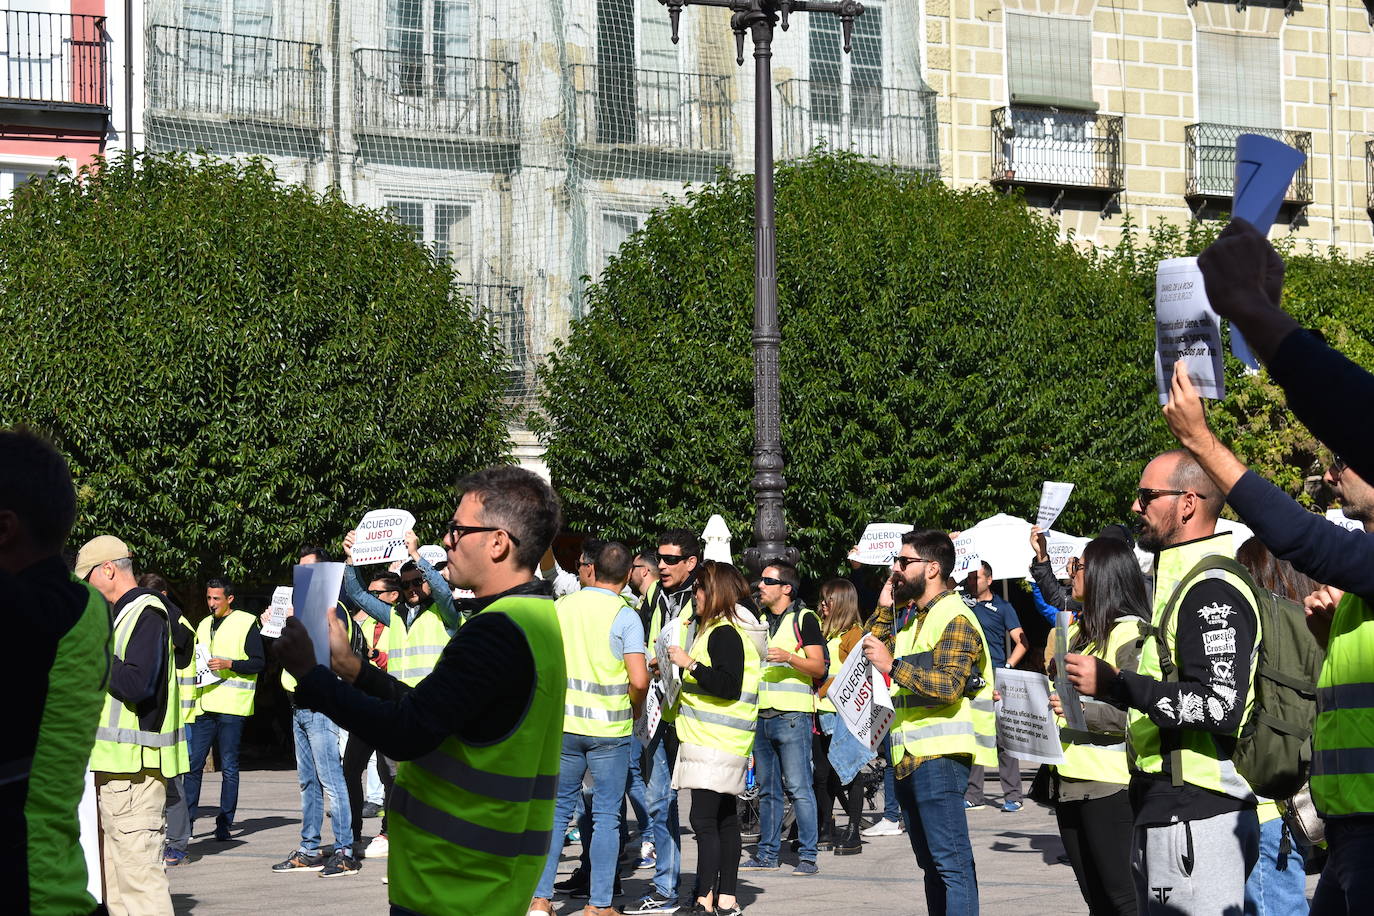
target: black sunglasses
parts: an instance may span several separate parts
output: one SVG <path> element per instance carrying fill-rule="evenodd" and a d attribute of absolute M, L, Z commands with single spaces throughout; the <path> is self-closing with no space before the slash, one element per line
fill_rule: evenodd
<path fill-rule="evenodd" d="M 1138 488 L 1137 493 L 1137 500 L 1143 512 L 1149 503 L 1155 499 L 1164 496 L 1179 496 L 1191 493 L 1199 499 L 1206 499 L 1204 495 L 1195 493 L 1187 490 L 1166 489 Z"/>
<path fill-rule="evenodd" d="M 388 593 L 393 594 L 397 593 L 400 589 L 392 588 L 387 588 L 385 589 L 373 590 L 369 589 L 368 593 L 376 598 Z"/>
<path fill-rule="evenodd" d="M 659 562 L 671 566 L 688 559 L 691 555 L 675 555 L 658 553 L 657 558 Z"/>
<path fill-rule="evenodd" d="M 914 557 L 909 557 L 898 555 L 893 557 L 893 561 L 904 573 L 910 564 L 917 562 L 929 563 L 934 561 L 926 558 Z"/>
<path fill-rule="evenodd" d="M 783 580 L 777 578 L 764 576 L 759 579 L 760 584 L 765 584 L 775 586 L 780 586 L 788 584 Z"/>
<path fill-rule="evenodd" d="M 447 535 L 451 537 L 455 543 L 463 536 L 473 533 L 504 531 L 509 539 L 516 547 L 520 547 L 520 541 L 507 530 L 499 527 L 483 526 L 469 526 L 450 521 L 447 526 Z"/>

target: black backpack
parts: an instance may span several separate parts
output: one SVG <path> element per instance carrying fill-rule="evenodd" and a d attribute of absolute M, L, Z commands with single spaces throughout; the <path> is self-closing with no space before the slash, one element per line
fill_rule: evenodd
<path fill-rule="evenodd" d="M 1258 588 L 1246 568 L 1230 557 L 1215 555 L 1203 558 L 1183 578 L 1163 612 L 1159 625 L 1148 628 L 1155 639 L 1165 681 L 1177 681 L 1178 673 L 1163 639 L 1181 596 L 1196 577 L 1210 570 L 1224 570 L 1243 580 L 1257 597 L 1261 634 L 1256 661 L 1251 714 L 1242 727 L 1231 760 L 1256 793 L 1269 798 L 1285 799 L 1295 794 L 1308 782 L 1311 760 L 1311 737 L 1316 714 L 1316 686 L 1325 655 L 1306 627 L 1304 608 L 1296 602 Z M 1176 784 L 1182 778 L 1181 753 L 1176 751 L 1172 767 Z"/>

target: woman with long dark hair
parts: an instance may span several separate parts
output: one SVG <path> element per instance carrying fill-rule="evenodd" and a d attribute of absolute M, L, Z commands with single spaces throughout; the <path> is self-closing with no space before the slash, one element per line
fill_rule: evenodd
<path fill-rule="evenodd" d="M 1056 768 L 1053 790 L 1058 826 L 1083 897 L 1093 915 L 1135 916 L 1137 909 L 1131 870 L 1133 815 L 1127 788 L 1129 780 L 1125 743 L 1126 714 L 1104 702 L 1086 702 L 1083 707 L 1086 731 L 1070 730 L 1062 717 L 1059 721 L 1066 761 Z M 1131 548 L 1114 538 L 1096 538 L 1085 547 L 1082 557 L 1069 561 L 1073 597 L 1083 603 L 1083 611 L 1071 629 L 1069 652 L 1095 656 L 1123 670 L 1135 670 L 1150 614 L 1144 579 Z M 1060 712 L 1057 695 L 1052 702 Z"/>
<path fill-rule="evenodd" d="M 707 560 L 697 576 L 692 605 L 696 616 L 696 632 L 689 648 L 670 647 L 671 661 L 682 669 L 681 704 L 676 725 L 680 742 L 672 787 L 692 790 L 690 820 L 699 849 L 694 906 L 688 912 L 738 916 L 742 911 L 735 899 L 742 842 L 735 798 L 745 789 L 746 772 L 757 723 L 759 681 L 762 673 L 761 655 L 744 628 L 758 623 L 745 606 L 750 591 L 747 581 L 732 565 Z"/>
<path fill-rule="evenodd" d="M 817 803 L 820 840 L 823 848 L 828 843 L 837 856 L 862 853 L 861 827 L 862 789 L 854 780 L 843 786 L 829 759 L 830 742 L 836 726 L 836 709 L 826 694 L 853 647 L 861 642 L 864 631 L 861 623 L 858 592 L 853 583 L 846 579 L 834 578 L 821 585 L 819 608 L 822 620 L 822 634 L 826 640 L 829 663 L 829 676 L 819 689 L 817 699 L 818 727 L 813 734 L 814 791 Z M 835 799 L 841 799 L 848 822 L 844 834 L 837 834 L 833 824 L 833 804 Z"/>

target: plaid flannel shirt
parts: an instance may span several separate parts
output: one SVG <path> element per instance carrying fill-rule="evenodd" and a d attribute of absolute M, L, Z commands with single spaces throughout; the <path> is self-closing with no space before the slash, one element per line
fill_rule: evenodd
<path fill-rule="evenodd" d="M 974 672 L 982 654 L 982 642 L 977 630 L 963 617 L 956 617 L 947 626 L 932 652 L 930 667 L 919 666 L 903 658 L 895 658 L 890 673 L 892 682 L 913 692 L 946 704 L 957 702 L 962 696 L 968 679 Z M 893 607 L 879 606 L 869 632 L 884 643 L 889 651 L 894 651 L 896 613 Z M 910 775 L 919 765 L 932 757 L 916 757 L 907 752 L 895 766 L 894 775 L 899 779 Z M 950 592 L 946 591 L 915 611 L 914 619 L 908 618 L 907 626 L 922 627 L 932 606 Z"/>

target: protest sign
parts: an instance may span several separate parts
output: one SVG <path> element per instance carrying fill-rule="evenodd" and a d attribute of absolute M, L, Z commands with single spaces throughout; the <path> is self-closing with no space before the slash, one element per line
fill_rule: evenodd
<path fill-rule="evenodd" d="M 1273 138 L 1251 133 L 1242 133 L 1236 138 L 1235 177 L 1232 216 L 1249 221 L 1262 235 L 1267 235 L 1281 207 L 1294 176 L 1307 157 L 1304 153 Z M 1260 365 L 1233 322 L 1229 329 L 1233 354 L 1251 370 L 1257 371 Z"/>
<path fill-rule="evenodd" d="M 1071 612 L 1061 611 L 1056 614 L 1055 630 L 1051 637 L 1055 639 L 1055 650 L 1056 676 L 1054 681 L 1055 691 L 1059 696 L 1064 713 L 1064 717 L 1070 728 L 1080 731 L 1087 731 L 1079 695 L 1067 678 L 1064 661 L 1069 645 L 1068 629 L 1072 618 Z"/>
<path fill-rule="evenodd" d="M 312 641 L 317 663 L 329 667 L 329 644 L 328 617 L 337 607 L 345 566 L 341 563 L 317 563 L 305 565 L 297 565 L 294 569 L 294 615 L 305 627 Z"/>
<path fill-rule="evenodd" d="M 447 563 L 447 553 L 444 548 L 438 545 L 423 545 L 418 548 L 419 556 L 433 567 L 437 568 L 442 564 Z"/>
<path fill-rule="evenodd" d="M 275 587 L 271 602 L 268 609 L 267 618 L 261 629 L 261 635 L 271 638 L 279 637 L 286 620 L 290 613 L 292 602 L 292 589 L 284 586 Z"/>
<path fill-rule="evenodd" d="M 198 687 L 207 686 L 218 681 L 218 677 L 209 665 L 212 656 L 208 646 L 197 643 L 195 650 L 196 674 Z"/>
<path fill-rule="evenodd" d="M 832 682 L 827 695 L 835 706 L 839 720 L 852 735 L 872 750 L 876 749 L 890 726 L 894 716 L 893 704 L 885 681 L 868 660 L 860 646 L 851 651 L 839 673 Z"/>
<path fill-rule="evenodd" d="M 952 577 L 956 580 L 962 580 L 981 563 L 974 534 L 966 532 L 953 540 L 955 551 L 954 571 Z"/>
<path fill-rule="evenodd" d="M 358 524 L 353 549 L 353 565 L 366 565 L 387 563 L 405 556 L 405 534 L 414 528 L 415 518 L 407 511 L 394 509 L 370 510 Z"/>
<path fill-rule="evenodd" d="M 663 700 L 661 691 L 658 685 L 652 684 L 647 692 L 644 707 L 640 716 L 634 721 L 633 734 L 644 745 L 649 745 L 655 736 L 662 718 Z"/>
<path fill-rule="evenodd" d="M 1328 520 L 1335 524 L 1352 531 L 1359 531 L 1363 530 L 1363 526 L 1360 521 L 1346 517 L 1340 507 L 1326 510 L 1325 516 Z"/>
<path fill-rule="evenodd" d="M 1090 539 L 1076 537 L 1055 531 L 1048 531 L 1046 535 L 1046 550 L 1049 556 L 1054 577 L 1058 579 L 1068 578 L 1067 564 L 1069 560 L 1075 556 L 1081 556 L 1083 549 Z"/>
<path fill-rule="evenodd" d="M 1193 257 L 1167 259 L 1160 262 L 1157 269 L 1155 306 L 1156 310 L 1156 377 L 1161 406 L 1167 403 L 1175 362 L 1186 358 L 1190 377 L 1200 397 L 1222 399 L 1225 395 L 1222 352 L 1218 317 L 1208 304 L 1202 276 Z"/>
<path fill-rule="evenodd" d="M 1037 525 L 1044 529 L 1049 529 L 1062 512 L 1074 487 L 1074 483 L 1068 483 L 1045 481 L 1042 487 L 1042 493 L 1037 513 Z"/>
<path fill-rule="evenodd" d="M 892 523 L 870 523 L 866 527 L 859 541 L 857 550 L 850 554 L 850 558 L 864 564 L 879 566 L 890 566 L 901 545 L 901 536 L 913 529 L 912 525 Z"/>
<path fill-rule="evenodd" d="M 1049 683 L 1043 675 L 1032 672 L 1002 668 L 995 671 L 995 685 L 1000 697 L 997 706 L 997 723 L 998 743 L 1009 755 L 1019 760 L 1048 764 L 1063 763 L 1063 755 L 1058 726 L 1049 706 Z"/>
<path fill-rule="evenodd" d="M 669 707 L 677 701 L 681 686 L 681 677 L 680 670 L 670 659 L 669 648 L 677 644 L 675 635 L 678 630 L 677 620 L 675 617 L 672 622 L 664 627 L 660 633 L 655 645 L 655 657 L 658 663 L 659 681 L 664 694 L 663 701 Z"/>

